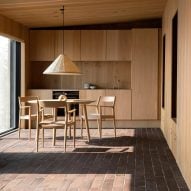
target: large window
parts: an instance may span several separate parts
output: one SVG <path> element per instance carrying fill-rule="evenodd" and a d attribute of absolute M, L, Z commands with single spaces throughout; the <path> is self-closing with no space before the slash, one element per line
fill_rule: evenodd
<path fill-rule="evenodd" d="M 0 36 L 0 67 L 1 65 L 0 70 L 0 133 L 10 129 L 10 40 L 7 38 Z"/>
<path fill-rule="evenodd" d="M 17 42 L 2 36 L 0 36 L 0 89 L 0 133 L 2 133 L 10 130 L 17 127 L 17 123 L 18 119 L 17 115 L 18 113 L 18 107 L 17 98 L 20 93 L 20 61 L 20 43 Z"/>

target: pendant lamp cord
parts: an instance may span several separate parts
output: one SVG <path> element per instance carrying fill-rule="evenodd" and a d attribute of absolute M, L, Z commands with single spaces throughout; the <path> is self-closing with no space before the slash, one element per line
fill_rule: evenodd
<path fill-rule="evenodd" d="M 62 44 L 63 42 L 62 51 L 63 55 L 64 53 L 64 5 L 62 9 L 60 9 L 60 10 L 63 15 L 63 24 L 62 33 L 63 37 Z M 62 79 L 63 81 L 62 76 L 60 76 L 60 82 L 61 84 L 60 85 L 62 90 Z"/>
<path fill-rule="evenodd" d="M 62 28 L 63 38 L 63 55 L 64 53 L 64 5 L 62 9 L 59 9 L 62 11 L 63 17 L 63 28 L 62 26 L 63 30 Z"/>

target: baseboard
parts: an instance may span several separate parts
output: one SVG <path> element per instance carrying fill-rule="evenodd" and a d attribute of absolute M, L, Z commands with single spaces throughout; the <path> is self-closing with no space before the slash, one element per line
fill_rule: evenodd
<path fill-rule="evenodd" d="M 129 121 L 121 120 L 117 120 L 116 123 L 117 128 L 160 128 L 160 120 L 152 120 L 136 121 Z M 113 122 L 111 121 L 104 121 L 103 124 L 103 128 L 106 127 L 113 127 Z M 89 124 L 90 128 L 97 128 L 97 122 L 95 121 L 89 121 Z M 78 128 L 80 126 L 80 122 L 78 120 L 77 125 Z"/>

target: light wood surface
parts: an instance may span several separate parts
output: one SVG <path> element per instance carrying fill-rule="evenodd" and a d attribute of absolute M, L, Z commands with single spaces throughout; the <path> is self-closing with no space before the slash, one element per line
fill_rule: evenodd
<path fill-rule="evenodd" d="M 35 31 L 30 31 L 30 60 L 33 61 L 50 61 L 54 60 L 55 56 L 55 50 L 54 52 L 55 42 L 55 31 L 51 30 L 38 30 L 40 31 L 33 30 Z"/>
<path fill-rule="evenodd" d="M 158 116 L 158 29 L 133 29 L 133 45 L 132 68 L 132 120 L 142 120 L 151 119 L 156 120 Z"/>
<path fill-rule="evenodd" d="M 94 112 L 92 113 L 88 113 L 87 117 L 89 121 L 90 120 L 92 119 L 97 120 L 97 125 L 100 138 L 102 138 L 102 133 L 103 121 L 108 120 L 112 120 L 113 124 L 114 131 L 114 135 L 116 138 L 116 128 L 115 111 L 115 103 L 116 97 L 114 96 L 99 96 L 97 99 L 96 103 L 95 105 L 90 105 L 88 106 L 92 108 L 94 106 Z M 84 112 L 81 116 L 81 131 L 83 131 L 83 123 L 85 119 L 86 115 L 85 117 Z M 83 135 L 82 132 L 81 134 Z"/>
<path fill-rule="evenodd" d="M 132 30 L 107 30 L 107 46 L 106 51 L 107 49 L 106 56 L 106 60 L 109 61 L 130 61 L 132 56 Z"/>
<path fill-rule="evenodd" d="M 105 89 L 103 90 L 80 90 L 80 98 L 85 98 L 97 100 L 99 96 L 116 96 L 116 100 L 115 109 L 116 120 L 131 120 L 131 90 L 111 90 Z M 90 113 L 93 112 L 95 112 L 95 108 L 88 108 Z"/>
<path fill-rule="evenodd" d="M 106 59 L 106 31 L 104 30 L 82 30 L 81 33 L 81 60 L 84 61 L 105 61 Z"/>
<path fill-rule="evenodd" d="M 0 6 L 1 14 L 13 19 L 29 27 L 57 26 L 62 26 L 62 14 L 59 12 L 63 5 L 65 6 L 65 25 L 82 25 L 86 24 L 109 23 L 122 22 L 142 19 L 153 18 L 157 18 L 161 17 L 166 0 L 119 0 L 99 0 L 95 1 L 89 0 L 65 0 L 64 2 L 61 0 L 22 0 L 0 0 Z"/>
<path fill-rule="evenodd" d="M 52 63 L 50 62 L 41 61 L 37 62 L 31 62 L 30 69 L 30 74 L 31 76 L 29 85 L 30 89 L 37 89 L 35 88 L 44 89 L 55 89 L 59 88 L 68 89 L 81 89 L 83 88 L 83 84 L 88 82 L 89 83 L 95 84 L 98 88 L 113 88 L 113 87 L 117 88 L 117 80 L 119 80 L 119 88 L 122 89 L 130 89 L 131 87 L 131 63 L 127 61 L 121 62 L 107 62 L 109 61 L 101 62 L 75 62 L 78 66 L 83 74 L 84 75 L 78 76 L 62 76 L 44 75 L 42 74 L 45 69 Z"/>
<path fill-rule="evenodd" d="M 81 90 L 80 89 L 79 94 L 80 99 L 89 99 L 96 100 L 101 96 L 105 96 L 105 90 Z M 88 110 L 89 113 L 93 113 L 95 112 L 95 108 L 91 107 L 89 107 Z M 82 114 L 82 108 L 80 111 L 80 114 Z M 95 104 L 96 103 L 92 103 L 92 104 L 89 104 L 91 105 L 93 104 L 94 106 Z"/>
<path fill-rule="evenodd" d="M 28 28 L 14 21 L 1 15 L 0 16 L 0 35 L 4 36 L 16 41 L 21 42 L 21 85 L 21 95 L 23 96 L 25 95 L 26 87 L 28 87 L 29 80 L 29 76 L 30 76 L 28 72 L 29 62 L 28 58 L 29 58 L 29 36 L 29 32 Z"/>
<path fill-rule="evenodd" d="M 110 95 L 116 96 L 115 113 L 117 121 L 118 120 L 131 120 L 131 106 L 132 102 L 131 101 L 131 90 L 106 90 L 106 95 L 108 96 L 112 96 Z"/>
<path fill-rule="evenodd" d="M 65 101 L 53 100 L 55 101 L 49 100 L 41 100 L 38 102 L 39 106 L 38 108 L 49 109 L 53 109 L 55 110 L 60 107 L 64 109 L 64 115 L 65 117 L 61 119 L 56 117 L 56 112 L 53 119 L 51 120 L 40 120 L 39 119 L 37 128 L 36 145 L 36 150 L 38 153 L 39 147 L 39 142 L 40 136 L 39 138 L 40 133 L 40 129 L 42 129 L 42 144 L 44 148 L 44 129 L 53 129 L 53 144 L 55 147 L 56 139 L 56 130 L 59 129 L 63 129 L 64 131 L 64 151 L 66 151 L 66 147 L 67 135 L 68 128 L 71 130 L 70 128 L 73 128 L 73 146 L 75 149 L 75 143 L 76 125 L 76 119 L 75 110 L 69 110 L 68 105 Z M 40 112 L 40 110 L 38 110 L 38 115 Z"/>
<path fill-rule="evenodd" d="M 166 69 L 165 78 L 165 108 L 161 110 L 162 117 L 161 121 L 161 127 L 166 138 L 169 146 L 173 154 L 184 177 L 190 189 L 191 189 L 191 152 L 190 148 L 191 140 L 191 119 L 190 115 L 191 111 L 191 89 L 190 85 L 191 77 L 191 56 L 190 52 L 191 46 L 191 25 L 187 23 L 191 22 L 191 0 L 186 0 L 183 2 L 180 0 L 169 0 L 166 5 L 165 11 L 163 17 L 163 35 L 166 34 L 166 64 L 165 71 Z M 178 9 L 178 12 L 178 71 L 178 76 L 177 80 L 178 84 L 177 89 L 177 118 L 175 123 L 171 118 L 171 84 L 172 48 L 172 20 Z"/>
<path fill-rule="evenodd" d="M 64 33 L 64 54 L 65 54 L 73 61 L 80 61 L 81 59 L 81 52 L 80 48 L 81 38 L 81 31 L 79 30 L 65 30 Z M 63 53 L 63 32 L 62 30 L 59 30 L 55 31 L 55 56 L 57 57 L 58 55 Z"/>
<path fill-rule="evenodd" d="M 52 99 L 52 90 L 43 90 L 37 89 L 35 90 L 34 88 L 33 90 L 29 90 L 27 91 L 27 95 L 36 96 L 40 97 L 38 98 L 41 99 Z"/>
<path fill-rule="evenodd" d="M 36 129 L 38 126 L 38 116 L 39 118 L 38 112 L 39 108 L 37 103 L 38 97 L 36 96 L 27 96 L 23 97 L 19 97 L 19 122 L 18 126 L 19 140 L 21 137 L 21 131 L 22 127 L 21 124 L 22 120 L 27 120 L 28 122 L 29 135 L 29 139 L 31 139 L 31 134 L 32 120 L 35 120 L 36 122 Z M 29 101 L 35 101 L 35 103 L 33 104 L 29 104 Z"/>
<path fill-rule="evenodd" d="M 15 39 L 19 41 L 25 42 L 27 38 L 28 34 L 28 28 L 24 26 L 19 23 L 15 22 L 13 18 L 13 20 L 8 18 L 1 15 L 0 16 L 0 24 L 1 22 L 0 29 L 0 34 L 3 35 L 4 35 L 10 38 Z"/>
<path fill-rule="evenodd" d="M 31 96 L 38 96 L 39 99 L 52 99 L 52 90 L 38 90 L 32 89 L 34 90 L 28 90 L 26 93 L 26 95 Z M 46 109 L 46 112 L 51 113 L 52 113 L 52 109 Z"/>

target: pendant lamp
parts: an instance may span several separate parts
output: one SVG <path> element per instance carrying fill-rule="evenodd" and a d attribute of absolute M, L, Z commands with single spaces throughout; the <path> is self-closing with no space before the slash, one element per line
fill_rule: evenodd
<path fill-rule="evenodd" d="M 60 54 L 48 67 L 43 73 L 43 74 L 54 75 L 81 75 L 79 68 L 77 67 L 75 63 L 73 63 L 71 59 L 66 55 L 64 55 L 64 29 L 63 31 L 63 54 Z M 64 5 L 62 10 L 61 8 L 61 10 L 63 13 L 63 28 L 64 26 Z"/>

